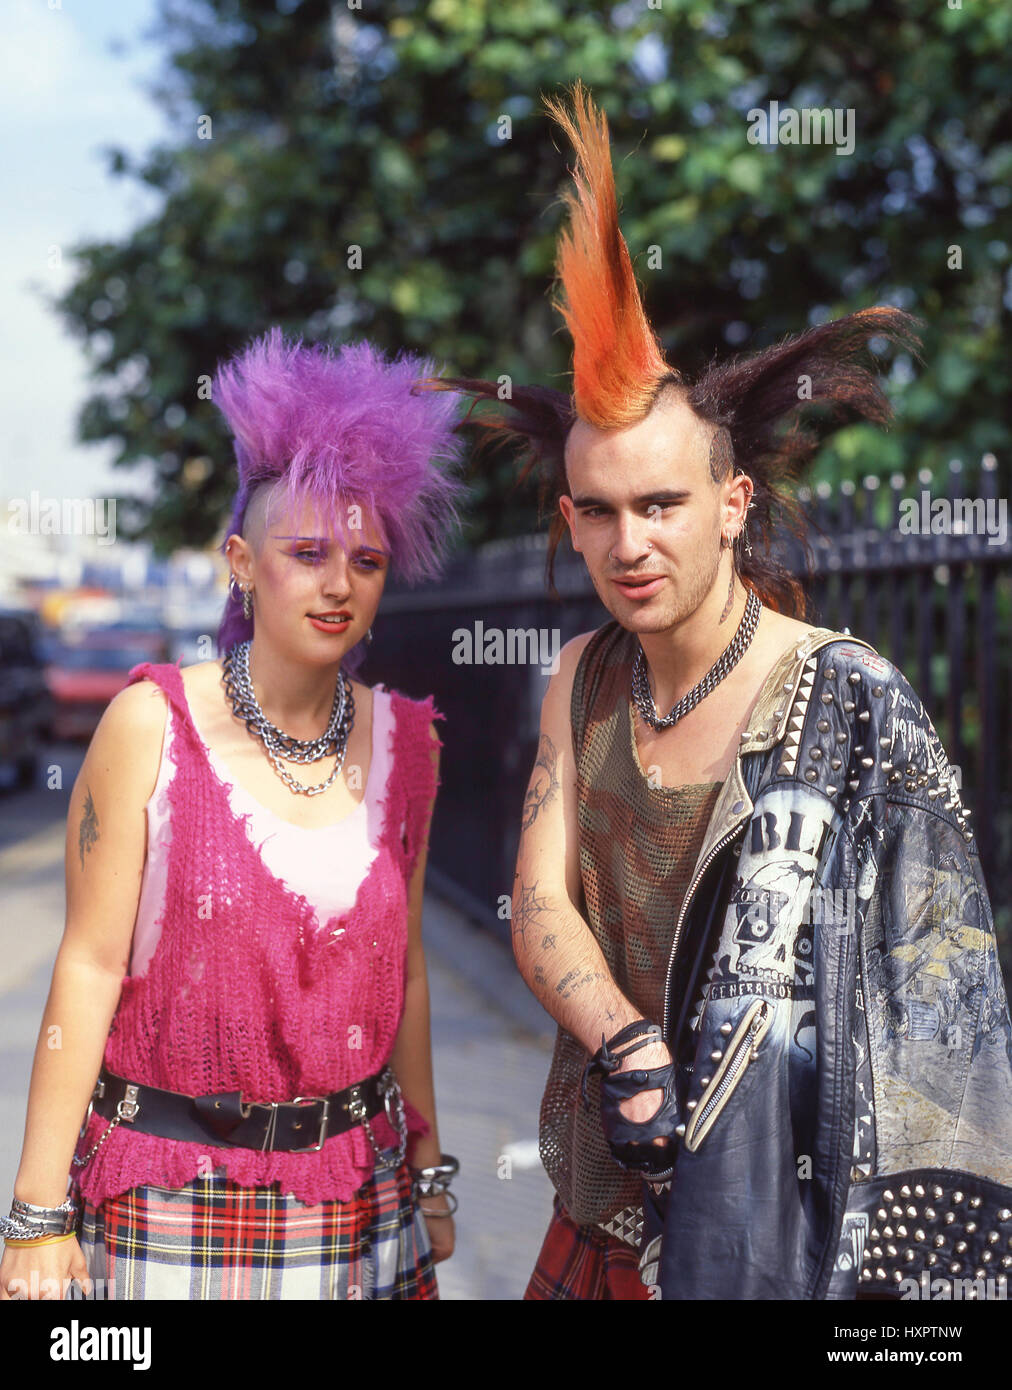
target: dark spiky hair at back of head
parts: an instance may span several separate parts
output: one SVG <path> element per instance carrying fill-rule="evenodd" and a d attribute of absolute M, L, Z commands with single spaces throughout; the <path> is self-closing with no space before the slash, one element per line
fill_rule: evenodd
<path fill-rule="evenodd" d="M 468 378 L 433 378 L 424 384 L 431 389 L 455 390 L 474 399 L 462 425 L 478 428 L 481 445 L 520 446 L 519 483 L 539 468 L 542 512 L 551 512 L 546 578 L 553 584 L 555 552 L 567 529 L 557 501 L 570 492 L 565 469 L 565 441 L 577 418 L 599 429 L 623 428 L 644 418 L 666 392 L 674 392 L 711 427 L 710 474 L 716 485 L 733 473 L 746 472 L 755 485 L 748 520 L 751 555 L 736 545 L 733 562 L 742 580 L 768 607 L 802 618 L 806 613 L 803 585 L 772 556 L 774 533 L 783 528 L 804 542 L 805 518 L 784 485 L 797 479 L 829 431 L 860 418 L 885 426 L 892 409 L 879 383 L 868 340 L 880 337 L 917 356 L 919 321 L 901 309 L 876 305 L 825 323 L 761 350 L 713 362 L 691 380 L 667 363 L 644 312 L 626 244 L 619 229 L 606 123 L 578 81 L 573 88 L 573 117 L 553 98 L 545 106 L 568 133 L 576 148 L 575 192 L 565 197 L 572 219 L 560 235 L 556 267 L 561 296 L 555 299 L 573 337 L 573 394 L 536 386 L 513 386 L 511 398 L 502 401 L 499 383 Z M 497 405 L 496 413 L 475 413 L 479 400 Z"/>

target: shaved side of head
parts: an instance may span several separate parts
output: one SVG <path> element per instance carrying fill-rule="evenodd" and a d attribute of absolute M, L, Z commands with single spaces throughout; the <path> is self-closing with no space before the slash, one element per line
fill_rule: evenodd
<path fill-rule="evenodd" d="M 693 408 L 689 399 L 689 389 L 685 383 L 669 380 L 662 382 L 654 398 L 651 410 L 668 409 L 677 404 L 687 407 L 696 419 L 703 436 L 708 455 L 709 474 L 714 486 L 718 487 L 733 474 L 734 454 L 730 432 L 725 426 L 714 424 L 699 415 Z"/>
<path fill-rule="evenodd" d="M 713 483 L 718 486 L 727 479 L 733 467 L 733 451 L 730 433 L 725 426 L 714 426 L 709 445 L 709 455 L 710 473 Z"/>
<path fill-rule="evenodd" d="M 257 556 L 261 553 L 267 531 L 269 506 L 273 493 L 274 483 L 264 482 L 254 490 L 247 507 L 242 526 L 242 535 Z"/>

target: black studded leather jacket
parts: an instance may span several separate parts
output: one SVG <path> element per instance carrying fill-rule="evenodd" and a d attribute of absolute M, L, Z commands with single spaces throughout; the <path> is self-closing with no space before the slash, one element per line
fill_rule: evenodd
<path fill-rule="evenodd" d="M 969 818 L 935 727 L 904 675 L 866 643 L 840 632 L 816 628 L 773 669 L 760 695 L 734 767 L 716 803 L 676 929 L 691 937 L 691 914 L 717 911 L 719 943 L 689 999 L 693 1014 L 678 1037 L 692 1059 L 682 1098 L 684 1128 L 669 1191 L 647 1207 L 640 1275 L 666 1299 L 850 1299 L 862 1291 L 937 1298 L 951 1279 L 1000 1280 L 1012 1272 L 1012 1029 L 997 956 L 992 915 Z M 1001 1297 L 1001 1283 L 984 1283 L 975 1296 Z M 665 1035 L 673 1043 L 675 1021 L 665 1016 Z"/>

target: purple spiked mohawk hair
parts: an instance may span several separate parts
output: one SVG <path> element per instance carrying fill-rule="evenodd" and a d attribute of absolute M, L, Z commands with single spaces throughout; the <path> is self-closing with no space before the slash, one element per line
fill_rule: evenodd
<path fill-rule="evenodd" d="M 370 510 L 384 533 L 394 571 L 412 582 L 435 576 L 458 518 L 457 508 L 465 488 L 453 475 L 464 446 L 455 430 L 458 395 L 414 389 L 414 383 L 433 374 L 433 361 L 402 352 L 389 361 L 366 340 L 332 350 L 328 345 L 302 346 L 302 339 L 287 340 L 276 326 L 217 369 L 211 392 L 233 435 L 240 482 L 221 553 L 230 534 L 241 534 L 251 498 L 261 485 L 277 485 L 271 502 L 284 490 L 291 505 L 311 498 L 319 515 L 340 531 L 349 502 Z M 241 602 L 229 594 L 217 637 L 219 654 L 252 635 L 254 622 L 243 618 Z M 363 653 L 355 648 L 344 663 L 352 670 L 360 664 Z M 436 460 L 450 465 L 446 472 L 434 466 Z"/>

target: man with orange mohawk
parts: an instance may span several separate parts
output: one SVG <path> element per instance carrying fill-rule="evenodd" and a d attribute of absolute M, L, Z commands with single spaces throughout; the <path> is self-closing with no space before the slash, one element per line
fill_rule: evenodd
<path fill-rule="evenodd" d="M 526 799 L 511 913 L 514 951 L 526 982 L 560 1026 L 541 1111 L 540 1152 L 556 1189 L 555 1213 L 526 1296 L 535 1299 L 845 1299 L 866 1294 L 908 1295 L 924 1278 L 999 1275 L 1012 1264 L 1012 1034 L 981 863 L 952 770 L 927 712 L 902 673 L 862 639 L 806 623 L 803 588 L 771 555 L 775 522 L 802 533 L 802 517 L 779 486 L 810 458 L 819 439 L 797 421 L 807 399 L 829 408 L 830 419 L 889 420 L 889 405 L 863 355 L 873 334 L 915 348 L 915 322 L 896 308 L 874 307 L 819 326 L 761 352 L 713 365 L 691 383 L 669 366 L 647 321 L 618 221 L 607 125 L 577 82 L 572 116 L 554 99 L 547 102 L 578 154 L 570 226 L 559 243 L 560 306 L 573 337 L 573 398 L 539 387 L 514 387 L 508 416 L 474 420 L 490 437 L 519 438 L 542 465 L 553 514 L 548 565 L 566 528 L 613 620 L 567 644 L 543 702 L 539 751 Z M 437 385 L 495 401 L 496 383 L 446 378 Z"/>

